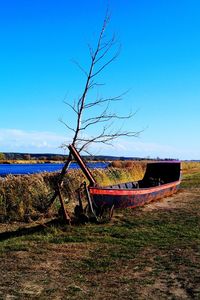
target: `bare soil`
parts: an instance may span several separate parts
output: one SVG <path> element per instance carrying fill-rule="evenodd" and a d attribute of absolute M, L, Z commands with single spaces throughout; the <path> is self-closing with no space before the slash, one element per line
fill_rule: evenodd
<path fill-rule="evenodd" d="M 190 202 L 191 201 L 189 200 L 192 196 L 192 199 L 199 199 L 200 195 L 200 189 L 181 189 L 175 194 L 171 196 L 161 199 L 161 200 L 149 203 L 142 208 L 144 212 L 145 211 L 162 210 L 175 210 L 173 209 L 188 207 L 188 202 Z"/>

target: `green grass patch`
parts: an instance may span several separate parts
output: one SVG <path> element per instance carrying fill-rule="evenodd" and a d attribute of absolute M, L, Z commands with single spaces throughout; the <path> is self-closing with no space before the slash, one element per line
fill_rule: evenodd
<path fill-rule="evenodd" d="M 183 179 L 181 185 L 182 188 L 196 188 L 200 187 L 200 171 L 196 172 L 192 174 L 184 174 Z"/>
<path fill-rule="evenodd" d="M 177 195 L 181 203 L 169 210 L 160 209 L 148 211 L 141 208 L 123 210 L 115 213 L 112 221 L 107 224 L 90 224 L 70 227 L 62 224 L 48 226 L 37 232 L 23 235 L 5 240 L 0 243 L 0 252 L 2 259 L 0 265 L 2 272 L 7 267 L 10 277 L 2 277 L 0 292 L 4 295 L 9 292 L 11 294 L 22 289 L 21 284 L 23 278 L 29 279 L 32 284 L 35 280 L 42 288 L 38 299 L 56 298 L 67 299 L 96 299 L 121 299 L 199 299 L 200 295 L 200 203 L 199 199 L 200 191 L 200 173 L 194 172 L 190 174 L 184 174 L 181 186 L 185 188 Z M 12 265 L 9 257 L 13 258 L 14 263 Z"/>

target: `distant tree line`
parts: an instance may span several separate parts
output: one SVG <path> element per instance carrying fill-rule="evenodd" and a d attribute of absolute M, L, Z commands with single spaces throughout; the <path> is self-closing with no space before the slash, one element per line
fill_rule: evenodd
<path fill-rule="evenodd" d="M 38 154 L 20 153 L 0 153 L 0 160 L 24 160 L 28 161 L 31 160 L 48 161 L 48 160 L 53 161 L 62 161 L 66 160 L 66 156 L 65 155 L 51 154 Z"/>
<path fill-rule="evenodd" d="M 44 161 L 48 162 L 49 161 L 63 161 L 67 160 L 67 156 L 66 155 L 58 154 L 38 154 L 18 153 L 0 153 L 0 161 L 19 160 L 23 160 L 28 161 L 33 160 Z M 173 158 L 166 158 L 162 159 L 158 157 L 157 158 L 143 157 L 129 157 L 109 156 L 103 155 L 93 156 L 87 155 L 82 157 L 88 161 L 132 161 L 130 160 L 138 161 L 143 160 L 170 161 L 175 159 Z"/>

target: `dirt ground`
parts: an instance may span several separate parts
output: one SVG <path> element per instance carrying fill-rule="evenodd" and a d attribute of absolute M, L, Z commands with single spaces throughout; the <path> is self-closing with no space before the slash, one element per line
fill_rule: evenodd
<path fill-rule="evenodd" d="M 141 255 L 146 265 L 141 269 L 133 258 L 128 262 L 123 260 L 111 270 L 105 272 L 92 272 L 91 270 L 83 274 L 81 271 L 81 266 L 80 261 L 87 260 L 90 255 L 92 250 L 96 247 L 95 243 L 73 243 L 73 242 L 61 244 L 45 243 L 37 243 L 33 240 L 29 240 L 28 245 L 24 244 L 20 244 L 10 251 L 8 246 L 6 251 L 1 253 L 0 268 L 0 299 L 53 299 L 57 300 L 62 299 L 192 299 L 193 297 L 181 284 L 180 276 L 184 276 L 185 271 L 184 266 L 180 267 L 180 275 L 178 280 L 177 275 L 171 271 L 166 282 L 164 271 L 160 273 L 156 281 L 149 280 L 148 284 L 145 284 L 141 290 L 141 285 L 133 285 L 133 282 L 147 281 L 153 271 L 150 261 L 154 253 L 149 253 L 145 250 Z M 199 199 L 200 195 L 200 188 L 193 189 L 181 190 L 175 195 L 147 205 L 142 208 L 143 212 L 158 210 L 165 210 L 169 211 L 174 209 L 188 207 L 188 203 L 193 199 Z M 15 230 L 20 226 L 24 226 L 24 224 L 15 223 L 11 225 L 1 224 L 0 229 L 1 232 Z M 187 249 L 182 255 L 186 255 Z M 200 273 L 198 273 L 199 279 L 200 284 Z"/>
<path fill-rule="evenodd" d="M 183 207 L 188 206 L 188 201 L 191 197 L 194 198 L 199 198 L 200 194 L 200 189 L 196 189 L 182 189 L 178 191 L 175 195 L 161 199 L 161 200 L 154 202 L 152 202 L 146 205 L 142 208 L 144 210 L 143 211 L 162 210 L 174 210 L 174 209 Z"/>

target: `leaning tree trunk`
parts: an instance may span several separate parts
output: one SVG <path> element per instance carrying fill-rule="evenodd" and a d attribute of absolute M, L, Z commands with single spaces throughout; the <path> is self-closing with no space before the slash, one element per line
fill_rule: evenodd
<path fill-rule="evenodd" d="M 58 196 L 60 201 L 61 207 L 62 208 L 63 216 L 64 220 L 68 223 L 70 223 L 71 220 L 69 214 L 66 209 L 65 207 L 64 200 L 63 200 L 60 188 L 61 188 L 64 178 L 65 175 L 67 171 L 68 170 L 72 160 L 72 155 L 70 151 L 67 161 L 66 161 L 64 166 L 62 169 L 61 173 L 60 173 L 55 186 L 55 191 L 53 195 L 48 204 L 48 208 L 46 209 L 49 209 L 57 197 Z"/>

